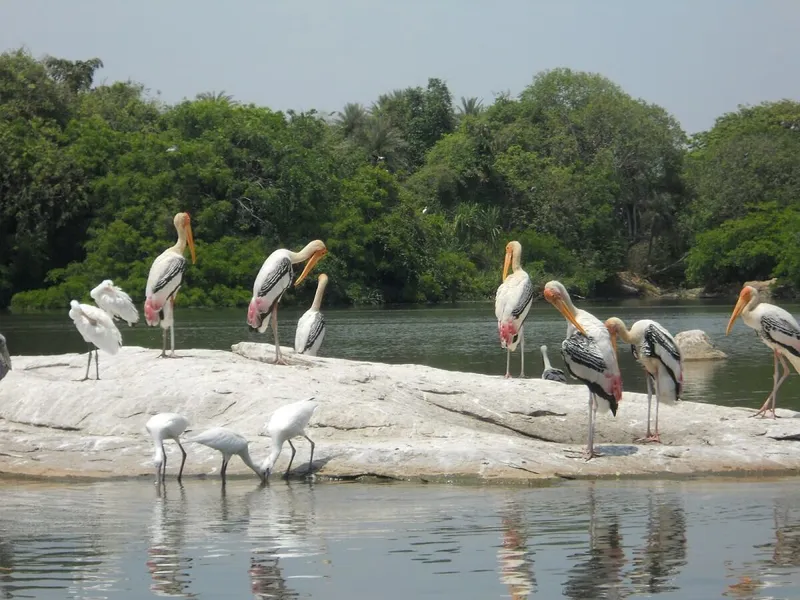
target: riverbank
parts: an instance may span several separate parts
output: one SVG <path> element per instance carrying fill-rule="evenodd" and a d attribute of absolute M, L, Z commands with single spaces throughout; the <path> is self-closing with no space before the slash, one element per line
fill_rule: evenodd
<path fill-rule="evenodd" d="M 320 402 L 308 434 L 317 443 L 313 469 L 318 476 L 353 478 L 367 475 L 403 479 L 477 478 L 484 481 L 621 476 L 681 476 L 714 473 L 778 473 L 800 468 L 800 443 L 775 439 L 800 433 L 799 412 L 778 409 L 779 420 L 748 418 L 754 410 L 690 402 L 661 408 L 660 423 L 663 445 L 645 445 L 634 442 L 645 433 L 647 404 L 645 395 L 625 391 L 617 417 L 598 415 L 595 445 L 605 455 L 588 462 L 575 457 L 585 442 L 587 423 L 587 394 L 584 386 L 448 371 L 417 365 L 395 365 L 338 359 L 290 356 L 291 366 L 276 366 L 261 361 L 273 356 L 273 346 L 242 342 L 229 351 L 184 349 L 179 359 L 158 359 L 158 351 L 127 346 L 114 358 L 101 353 L 101 380 L 81 382 L 86 363 L 86 354 L 14 358 L 14 370 L 0 385 L 0 473 L 50 477 L 114 477 L 153 476 L 152 446 L 143 426 L 152 413 L 175 410 L 189 417 L 194 432 L 213 426 L 228 426 L 249 438 L 251 453 L 259 464 L 268 453 L 270 439 L 258 435 L 273 411 L 283 404 L 312 396 Z M 219 453 L 187 443 L 186 476 L 218 476 Z M 294 467 L 300 477 L 307 467 L 309 444 L 300 439 Z M 168 473 L 173 478 L 180 458 L 176 445 L 167 441 Z M 254 476 L 237 458 L 233 459 L 227 473 Z M 287 467 L 290 451 L 287 444 L 277 464 L 276 473 Z"/>

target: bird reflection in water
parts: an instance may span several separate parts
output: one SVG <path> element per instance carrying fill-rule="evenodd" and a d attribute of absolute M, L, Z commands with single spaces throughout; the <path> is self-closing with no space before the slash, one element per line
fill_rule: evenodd
<path fill-rule="evenodd" d="M 529 535 L 525 527 L 524 515 L 522 507 L 512 502 L 506 509 L 502 517 L 503 537 L 503 542 L 498 552 L 500 579 L 501 583 L 507 585 L 512 600 L 522 600 L 529 597 L 535 589 L 536 584 L 533 569 L 533 563 L 528 546 L 528 539 Z"/>
<path fill-rule="evenodd" d="M 179 484 L 180 498 L 178 502 L 168 502 L 166 485 L 156 485 L 157 497 L 153 507 L 153 516 L 150 528 L 150 542 L 146 565 L 152 577 L 151 591 L 157 596 L 173 596 L 191 598 L 195 595 L 186 591 L 189 585 L 189 576 L 188 572 L 191 567 L 191 558 L 181 558 L 180 550 L 184 543 L 186 524 L 186 497 L 183 485 Z"/>
<path fill-rule="evenodd" d="M 681 568 L 687 564 L 687 555 L 686 516 L 679 497 L 654 491 L 648 497 L 647 537 L 644 548 L 635 550 L 633 561 L 634 569 L 631 576 L 636 592 L 654 594 L 680 589 L 674 582 Z"/>
<path fill-rule="evenodd" d="M 250 567 L 248 571 L 251 583 L 251 590 L 255 598 L 260 600 L 265 599 L 286 600 L 299 597 L 298 593 L 287 586 L 286 581 L 279 563 L 280 559 L 274 551 L 262 552 L 254 552 L 250 559 Z"/>
<path fill-rule="evenodd" d="M 795 516 L 794 520 L 790 507 L 776 502 L 773 509 L 773 515 L 775 531 L 775 543 L 772 556 L 772 563 L 776 566 L 787 566 L 796 567 L 800 566 L 800 523 Z"/>
<path fill-rule="evenodd" d="M 568 581 L 564 585 L 564 596 L 577 600 L 619 599 L 628 595 L 622 587 L 623 578 L 622 570 L 627 561 L 624 554 L 622 537 L 620 529 L 619 518 L 616 512 L 617 506 L 612 502 L 606 505 L 610 514 L 598 517 L 595 495 L 595 487 L 592 483 L 589 488 L 588 508 L 589 516 L 589 551 L 569 558 L 586 558 L 570 570 Z"/>

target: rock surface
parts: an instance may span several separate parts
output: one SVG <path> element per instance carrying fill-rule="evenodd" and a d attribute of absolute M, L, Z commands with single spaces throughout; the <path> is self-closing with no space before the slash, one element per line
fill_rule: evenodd
<path fill-rule="evenodd" d="M 778 471 L 800 468 L 800 444 L 788 440 L 800 432 L 800 420 L 748 418 L 755 410 L 686 402 L 660 408 L 662 445 L 645 445 L 634 442 L 646 432 L 646 396 L 625 391 L 616 419 L 610 413 L 597 415 L 596 445 L 603 456 L 587 462 L 573 455 L 584 447 L 587 423 L 587 388 L 534 379 L 523 380 L 441 370 L 417 365 L 394 365 L 297 356 L 285 348 L 290 366 L 276 366 L 261 361 L 273 356 L 273 346 L 241 342 L 232 352 L 190 349 L 180 351 L 181 359 L 159 359 L 158 351 L 128 346 L 113 358 L 101 353 L 101 381 L 79 382 L 85 368 L 85 354 L 14 358 L 15 369 L 0 385 L 0 472 L 55 477 L 123 477 L 145 475 L 153 477 L 152 444 L 143 427 L 150 415 L 164 411 L 178 411 L 190 418 L 192 432 L 217 425 L 230 427 L 250 438 L 251 453 L 258 464 L 268 455 L 270 439 L 258 436 L 270 414 L 283 404 L 314 395 L 320 403 L 307 433 L 316 443 L 314 470 L 319 476 L 354 477 L 365 475 L 442 480 L 464 477 L 498 481 L 572 477 Z M 219 475 L 220 454 L 201 446 L 185 444 L 188 454 L 185 476 Z M 308 466 L 308 443 L 299 438 L 293 472 L 300 478 Z M 180 457 L 175 443 L 167 441 L 167 477 L 175 477 Z M 234 456 L 229 467 L 229 475 L 255 476 Z M 287 444 L 275 468 L 276 475 L 287 467 L 290 451 Z M 779 417 L 798 417 L 800 413 L 778 409 Z M 756 407 L 762 398 L 742 398 Z"/>
<path fill-rule="evenodd" d="M 675 336 L 675 340 L 681 352 L 682 357 L 684 361 L 722 360 L 728 357 L 723 351 L 717 349 L 707 334 L 701 330 L 697 329 L 680 332 Z"/>

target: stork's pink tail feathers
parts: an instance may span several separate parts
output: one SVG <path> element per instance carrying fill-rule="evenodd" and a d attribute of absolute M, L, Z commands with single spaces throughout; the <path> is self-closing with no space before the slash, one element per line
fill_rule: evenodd
<path fill-rule="evenodd" d="M 622 382 L 622 378 L 620 374 L 615 375 L 611 376 L 611 392 L 618 403 L 621 401 L 623 391 Z"/>
<path fill-rule="evenodd" d="M 251 327 L 256 328 L 260 327 L 261 323 L 259 319 L 259 312 L 256 297 L 252 298 L 248 308 L 247 318 L 247 322 Z"/>
<path fill-rule="evenodd" d="M 506 348 L 512 344 L 514 336 L 517 334 L 517 330 L 512 320 L 502 322 L 497 324 L 502 348 Z"/>
<path fill-rule="evenodd" d="M 148 297 L 145 302 L 144 306 L 145 318 L 148 325 L 153 326 L 158 325 L 160 321 L 159 313 L 162 307 L 158 305 L 152 297 Z"/>

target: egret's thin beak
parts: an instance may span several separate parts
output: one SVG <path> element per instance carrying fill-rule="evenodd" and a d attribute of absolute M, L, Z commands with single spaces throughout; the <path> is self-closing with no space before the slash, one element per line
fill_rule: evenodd
<path fill-rule="evenodd" d="M 192 264 L 196 264 L 196 257 L 194 241 L 193 237 L 193 233 L 190 220 L 186 224 L 186 233 L 187 241 L 190 251 L 192 259 Z"/>
<path fill-rule="evenodd" d="M 502 280 L 505 281 L 507 277 L 509 269 L 511 265 L 512 257 L 512 251 L 509 247 L 506 251 L 505 256 L 503 269 Z"/>
<path fill-rule="evenodd" d="M 313 268 L 318 261 L 327 254 L 327 249 L 316 251 L 307 262 L 305 267 L 303 271 L 294 284 L 295 286 L 299 285 Z"/>
<path fill-rule="evenodd" d="M 574 316 L 569 310 L 566 304 L 562 298 L 558 297 L 551 300 L 551 304 L 553 304 L 556 308 L 574 327 L 584 335 L 587 335 L 585 330 L 577 321 Z"/>
<path fill-rule="evenodd" d="M 726 330 L 726 334 L 727 336 L 730 332 L 736 319 L 738 318 L 745 307 L 749 299 L 745 297 L 740 295 L 740 296 L 729 320 Z"/>

